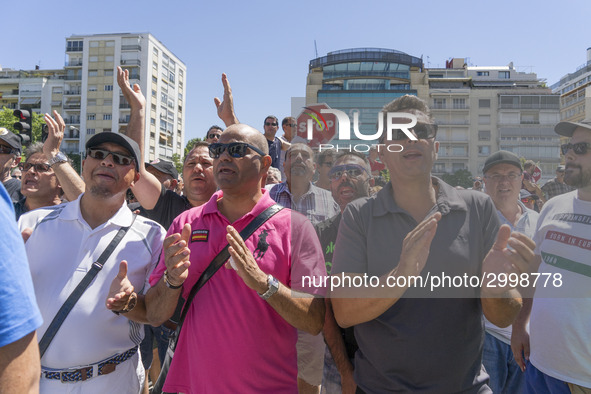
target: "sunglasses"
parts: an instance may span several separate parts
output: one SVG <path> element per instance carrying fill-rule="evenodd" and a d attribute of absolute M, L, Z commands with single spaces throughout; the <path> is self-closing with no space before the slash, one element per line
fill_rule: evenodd
<path fill-rule="evenodd" d="M 418 123 L 412 128 L 408 130 L 412 130 L 418 139 L 430 139 L 435 137 L 437 132 L 438 128 L 437 124 Z M 392 139 L 395 140 L 404 140 L 410 138 L 402 130 L 398 129 L 393 130 Z"/>
<path fill-rule="evenodd" d="M 330 180 L 334 181 L 340 179 L 345 172 L 349 178 L 357 178 L 363 174 L 363 173 L 367 173 L 367 169 L 359 165 L 353 164 L 349 164 L 345 165 L 341 165 L 335 166 L 330 170 L 328 175 Z"/>
<path fill-rule="evenodd" d="M 87 156 L 98 160 L 102 160 L 106 159 L 111 154 L 114 164 L 125 166 L 129 165 L 136 160 L 132 157 L 117 153 L 102 149 L 94 148 L 87 148 Z"/>
<path fill-rule="evenodd" d="M 8 146 L 2 145 L 0 145 L 0 154 L 12 154 L 17 152 L 18 151 Z"/>
<path fill-rule="evenodd" d="M 26 172 L 30 170 L 32 168 L 34 168 L 35 172 L 39 173 L 43 173 L 48 172 L 51 170 L 51 166 L 49 164 L 45 163 L 39 163 L 35 164 L 31 163 L 25 163 L 23 167 L 23 171 Z"/>
<path fill-rule="evenodd" d="M 561 145 L 561 151 L 563 155 L 566 155 L 569 150 L 572 149 L 575 154 L 578 155 L 585 155 L 590 147 L 591 147 L 591 144 L 587 142 L 581 142 L 573 144 L 570 143 Z"/>
<path fill-rule="evenodd" d="M 530 203 L 536 201 L 532 198 L 530 197 L 526 198 L 522 198 L 521 201 L 524 203 Z"/>
<path fill-rule="evenodd" d="M 250 144 L 242 142 L 235 142 L 226 144 L 220 143 L 214 143 L 209 145 L 209 152 L 210 156 L 214 159 L 218 159 L 221 155 L 227 149 L 229 155 L 233 158 L 243 158 L 247 153 L 247 148 L 251 149 L 260 155 L 265 156 L 266 154 L 262 151 L 256 147 Z"/>
<path fill-rule="evenodd" d="M 209 134 L 207 137 L 210 139 L 217 138 L 219 139 L 221 136 L 221 134 L 217 134 L 211 133 L 213 134 Z"/>
<path fill-rule="evenodd" d="M 278 123 L 274 122 L 276 123 L 265 122 L 265 126 L 278 126 Z"/>

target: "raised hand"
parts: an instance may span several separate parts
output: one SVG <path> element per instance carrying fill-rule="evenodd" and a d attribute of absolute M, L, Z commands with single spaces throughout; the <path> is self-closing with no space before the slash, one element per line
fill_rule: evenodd
<path fill-rule="evenodd" d="M 121 89 L 122 93 L 126 100 L 130 105 L 132 110 L 144 110 L 146 105 L 146 100 L 143 94 L 142 94 L 140 86 L 134 83 L 133 88 L 130 84 L 129 79 L 129 70 L 123 70 L 119 65 L 117 68 L 117 80 L 118 84 Z"/>
<path fill-rule="evenodd" d="M 214 102 L 216 106 L 217 110 L 218 116 L 224 122 L 227 127 L 233 124 L 239 123 L 234 111 L 233 97 L 231 88 L 229 82 L 225 73 L 222 73 L 222 82 L 224 89 L 223 102 L 217 97 L 214 98 Z"/>
<path fill-rule="evenodd" d="M 47 130 L 48 134 L 47 138 L 43 145 L 43 152 L 49 160 L 52 158 L 59 152 L 61 143 L 64 137 L 64 131 L 66 126 L 64 120 L 58 112 L 54 110 L 53 113 L 53 119 L 47 112 L 44 116 L 44 119 L 47 126 Z"/>
<path fill-rule="evenodd" d="M 128 302 L 130 297 L 134 291 L 134 287 L 129 280 L 127 276 L 127 272 L 128 268 L 127 263 L 124 259 L 120 264 L 118 274 L 113 280 L 110 287 L 106 302 L 107 309 L 117 311 L 124 309 Z"/>
<path fill-rule="evenodd" d="M 188 247 L 191 231 L 191 227 L 188 223 L 183 226 L 181 234 L 177 233 L 171 235 L 165 239 L 163 245 L 164 249 L 165 263 L 167 271 L 168 280 L 171 285 L 176 286 L 182 285 L 188 276 L 188 269 L 190 265 L 189 256 L 190 258 L 190 251 Z"/>
<path fill-rule="evenodd" d="M 425 266 L 429 253 L 431 243 L 435 235 L 437 228 L 437 224 L 441 217 L 441 213 L 437 212 L 427 218 L 417 225 L 412 231 L 408 233 L 403 242 L 402 250 L 399 263 L 396 271 L 397 275 L 412 276 L 420 275 Z"/>

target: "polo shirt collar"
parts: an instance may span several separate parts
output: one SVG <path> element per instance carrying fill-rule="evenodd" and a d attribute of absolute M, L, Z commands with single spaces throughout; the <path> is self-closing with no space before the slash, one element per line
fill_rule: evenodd
<path fill-rule="evenodd" d="M 59 215 L 60 219 L 65 220 L 78 220 L 81 222 L 86 223 L 82 216 L 80 206 L 80 202 L 84 192 L 75 200 L 70 203 L 66 204 L 64 208 Z M 133 214 L 124 201 L 122 205 L 119 209 L 107 222 L 121 227 L 129 226 L 131 223 Z"/>
<path fill-rule="evenodd" d="M 434 186 L 438 185 L 439 187 L 438 193 L 436 197 L 436 203 L 438 207 L 438 211 L 445 215 L 454 210 L 462 210 L 467 211 L 467 206 L 464 200 L 460 195 L 458 190 L 444 182 L 439 178 L 432 176 L 431 179 Z M 400 208 L 395 202 L 391 183 L 390 181 L 376 194 L 376 207 L 374 211 L 374 216 L 382 216 L 388 213 L 407 213 L 404 209 Z"/>
<path fill-rule="evenodd" d="M 256 217 L 267 208 L 276 203 L 269 195 L 269 191 L 263 188 L 261 190 L 263 194 L 262 196 L 250 212 L 243 216 L 245 217 L 248 216 Z M 203 215 L 211 214 L 215 214 L 222 215 L 219 211 L 217 203 L 219 199 L 223 197 L 223 190 L 219 190 L 214 193 L 210 199 L 203 207 Z"/>

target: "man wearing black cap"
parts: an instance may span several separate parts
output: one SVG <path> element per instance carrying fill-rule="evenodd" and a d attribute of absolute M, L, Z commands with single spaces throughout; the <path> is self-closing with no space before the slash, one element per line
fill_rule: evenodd
<path fill-rule="evenodd" d="M 536 246 L 535 255 L 540 264 L 538 274 L 551 278 L 546 286 L 538 282 L 535 291 L 530 320 L 530 336 L 525 338 L 513 352 L 519 355 L 524 351 L 526 362 L 516 355 L 516 359 L 525 370 L 526 380 L 526 393 L 591 393 L 591 387 L 591 235 L 591 157 L 591 119 L 579 123 L 571 122 L 561 122 L 556 125 L 555 132 L 560 135 L 570 137 L 569 143 L 562 145 L 561 150 L 566 159 L 564 182 L 577 190 L 554 197 L 541 210 L 535 237 Z"/>
<path fill-rule="evenodd" d="M 559 165 L 556 170 L 556 177 L 546 182 L 540 189 L 545 193 L 546 201 L 554 197 L 574 190 L 575 189 L 568 185 L 564 181 L 565 169 L 565 165 Z"/>
<path fill-rule="evenodd" d="M 172 162 L 158 159 L 150 163 L 145 164 L 147 171 L 156 177 L 161 184 L 168 190 L 175 191 L 177 187 L 178 183 L 178 172 L 176 168 Z"/>
<path fill-rule="evenodd" d="M 5 128 L 0 128 L 0 177 L 4 186 L 5 187 L 13 202 L 17 202 L 24 197 L 20 193 L 21 184 L 20 180 L 11 177 L 11 172 L 19 163 L 21 159 L 21 149 L 22 149 L 20 137 Z"/>
<path fill-rule="evenodd" d="M 485 191 L 491 198 L 495 206 L 500 223 L 508 225 L 512 230 L 526 235 L 531 238 L 534 236 L 538 215 L 532 208 L 528 209 L 520 199 L 520 192 L 530 193 L 520 188 L 523 176 L 522 166 L 519 157 L 511 152 L 501 150 L 490 155 L 486 160 L 483 168 Z M 522 391 L 524 380 L 524 375 L 515 361 L 511 350 L 512 326 L 502 328 L 495 325 L 485 318 L 485 337 L 483 353 L 483 364 L 490 377 L 489 385 L 494 393 L 514 392 L 518 393 Z M 531 302 L 531 299 L 523 302 Z"/>
<path fill-rule="evenodd" d="M 104 263 L 101 270 L 84 292 L 59 329 L 41 360 L 42 370 L 40 391 L 46 393 L 61 393 L 65 391 L 88 392 L 140 392 L 144 378 L 143 368 L 139 363 L 138 346 L 142 339 L 143 331 L 140 323 L 146 323 L 143 295 L 149 287 L 148 278 L 158 261 L 165 233 L 164 229 L 156 223 L 140 216 L 135 217 L 125 203 L 126 190 L 139 179 L 140 150 L 136 142 L 126 136 L 118 133 L 104 132 L 91 137 L 86 144 L 87 155 L 82 164 L 86 191 L 74 201 L 56 206 L 41 208 L 21 216 L 19 223 L 21 231 L 27 227 L 34 229 L 25 244 L 37 299 L 45 322 L 37 332 L 41 339 L 59 309 L 98 259 L 121 228 L 130 227 Z"/>

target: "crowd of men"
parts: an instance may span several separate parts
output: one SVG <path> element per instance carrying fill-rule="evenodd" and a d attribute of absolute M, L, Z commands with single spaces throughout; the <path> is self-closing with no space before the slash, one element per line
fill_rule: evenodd
<path fill-rule="evenodd" d="M 222 74 L 223 100 L 214 99 L 223 127 L 213 125 L 185 156 L 180 173 L 172 163 L 162 160 L 145 163 L 145 99 L 138 85 L 130 86 L 128 72 L 118 68 L 117 81 L 132 111 L 126 133 L 100 133 L 88 139 L 81 178 L 59 148 L 66 124 L 57 112 L 45 116 L 49 134 L 46 142 L 32 145 L 24 152 L 18 135 L 0 128 L 1 205 L 0 318 L 0 392 L 146 393 L 158 372 L 184 307 L 184 319 L 162 390 L 166 393 L 374 393 L 397 392 L 442 393 L 591 393 L 591 246 L 591 123 L 560 122 L 554 130 L 571 141 L 561 147 L 566 164 L 556 168 L 556 177 L 540 188 L 532 178 L 534 162 L 523 162 L 512 152 L 498 151 L 489 156 L 473 190 L 459 190 L 431 174 L 439 147 L 436 125 L 426 102 L 414 96 L 403 96 L 384 106 L 383 112 L 409 113 L 417 122 L 412 128 L 382 134 L 379 144 L 403 146 L 401 153 L 376 148 L 367 153 L 311 149 L 295 131 L 295 119 L 287 116 L 281 123 L 284 135 L 278 136 L 279 118 L 266 116 L 262 132 L 237 120 L 228 78 Z M 210 277 L 210 266 L 226 248 L 230 258 Z M 205 272 L 210 278 L 193 299 L 190 294 Z M 274 213 L 245 236 L 247 228 L 271 209 Z M 373 187 L 385 169 L 390 181 L 381 187 Z M 11 177 L 24 155 L 21 180 Z M 470 285 L 456 285 L 455 278 L 467 278 Z M 539 214 L 534 208 L 538 200 L 545 201 Z M 447 285 L 432 286 L 446 277 L 451 278 Z M 392 119 L 403 125 L 408 118 Z M 483 279 L 473 286 L 471 278 Z"/>

